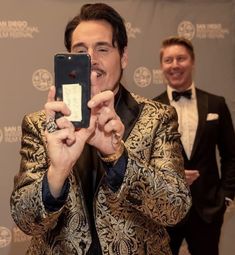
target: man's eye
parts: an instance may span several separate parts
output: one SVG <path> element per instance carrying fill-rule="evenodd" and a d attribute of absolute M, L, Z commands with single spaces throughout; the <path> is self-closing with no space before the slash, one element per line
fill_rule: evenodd
<path fill-rule="evenodd" d="M 106 47 L 100 47 L 96 49 L 98 50 L 96 51 L 101 52 L 108 52 L 110 50 Z"/>
<path fill-rule="evenodd" d="M 77 53 L 87 53 L 87 50 L 82 48 L 83 49 L 75 49 L 74 52 Z"/>
<path fill-rule="evenodd" d="M 185 60 L 187 58 L 185 57 L 181 56 L 177 58 L 177 61 L 181 62 Z"/>
<path fill-rule="evenodd" d="M 166 59 L 164 59 L 164 63 L 168 63 L 167 64 L 172 62 L 172 59 L 168 58 Z"/>
<path fill-rule="evenodd" d="M 78 53 L 87 53 L 87 51 L 85 50 L 79 50 Z"/>

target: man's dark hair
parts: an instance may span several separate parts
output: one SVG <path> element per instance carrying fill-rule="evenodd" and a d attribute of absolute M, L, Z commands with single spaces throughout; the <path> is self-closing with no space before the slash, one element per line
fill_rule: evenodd
<path fill-rule="evenodd" d="M 186 48 L 192 59 L 194 62 L 195 58 L 194 49 L 192 43 L 187 39 L 183 37 L 173 36 L 166 39 L 162 42 L 162 45 L 160 51 L 160 63 L 162 62 L 163 52 L 164 48 L 171 46 L 176 45 L 184 46 Z"/>
<path fill-rule="evenodd" d="M 82 21 L 101 20 L 107 21 L 112 26 L 113 34 L 112 40 L 112 44 L 115 48 L 115 42 L 117 45 L 118 49 L 120 53 L 120 55 L 122 55 L 126 46 L 128 41 L 126 29 L 123 18 L 121 17 L 117 11 L 116 11 L 111 7 L 110 6 L 103 3 L 97 3 L 93 4 L 87 4 L 83 5 L 81 9 L 79 14 L 76 16 L 70 21 L 68 23 L 65 30 L 64 39 L 64 43 L 66 48 L 70 53 L 71 49 L 71 45 L 72 37 L 73 32 L 76 28 Z"/>

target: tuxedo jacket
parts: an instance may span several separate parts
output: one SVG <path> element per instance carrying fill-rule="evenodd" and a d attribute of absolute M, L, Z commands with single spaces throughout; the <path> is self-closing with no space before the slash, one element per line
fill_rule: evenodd
<path fill-rule="evenodd" d="M 230 113 L 223 97 L 211 94 L 196 88 L 196 93 L 198 113 L 199 117 L 197 130 L 190 159 L 188 159 L 183 149 L 185 169 L 193 170 L 194 169 L 199 170 L 200 175 L 198 179 L 190 186 L 192 195 L 192 203 L 200 216 L 207 222 L 211 222 L 224 212 L 225 204 L 225 197 L 233 199 L 235 191 L 235 137 L 233 125 Z M 167 93 L 166 91 L 154 99 L 166 104 L 170 104 Z"/>
<path fill-rule="evenodd" d="M 101 162 L 94 148 L 85 146 L 84 150 L 69 177 L 69 190 L 68 197 L 63 207 L 54 212 L 49 212 L 45 209 L 42 199 L 42 181 L 50 164 L 47 153 L 47 144 L 44 133 L 45 117 L 45 112 L 41 111 L 25 116 L 22 125 L 21 167 L 19 173 L 15 178 L 15 184 L 11 199 L 11 213 L 17 225 L 26 233 L 33 236 L 27 254 L 34 255 L 75 255 L 86 254 L 91 244 L 91 231 L 85 197 L 92 187 L 89 183 L 91 169 L 96 167 L 101 177 L 93 199 L 94 219 L 103 255 L 170 255 L 169 240 L 164 226 L 172 226 L 185 217 L 191 205 L 190 191 L 184 178 L 183 158 L 181 153 L 180 136 L 177 130 L 177 116 L 174 108 L 131 94 L 121 86 L 120 95 L 115 107 L 118 114 L 125 126 L 124 140 L 126 152 L 128 156 L 126 170 L 123 181 L 114 193 L 107 184 L 106 173 L 102 171 Z"/>

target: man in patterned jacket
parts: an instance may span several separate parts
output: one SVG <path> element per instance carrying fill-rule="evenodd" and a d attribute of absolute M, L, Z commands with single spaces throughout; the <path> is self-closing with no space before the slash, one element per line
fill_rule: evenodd
<path fill-rule="evenodd" d="M 89 128 L 76 129 L 66 117 L 71 113 L 65 103 L 54 100 L 55 96 L 55 88 L 50 89 L 44 110 L 25 116 L 22 125 L 21 169 L 15 179 L 15 184 L 11 199 L 11 213 L 17 225 L 32 238 L 27 254 L 34 255 L 43 255 L 107 254 L 138 255 L 144 254 L 155 255 L 171 254 L 168 237 L 165 227 L 174 225 L 186 215 L 191 204 L 191 196 L 185 180 L 176 113 L 172 107 L 129 93 L 120 83 L 123 71 L 127 65 L 127 35 L 123 20 L 115 10 L 106 4 L 87 4 L 82 7 L 80 14 L 68 23 L 65 33 L 65 44 L 68 51 L 76 53 L 88 53 L 91 57 L 91 99 L 88 103 L 91 113 Z M 61 112 L 64 117 L 54 120 L 55 112 Z"/>

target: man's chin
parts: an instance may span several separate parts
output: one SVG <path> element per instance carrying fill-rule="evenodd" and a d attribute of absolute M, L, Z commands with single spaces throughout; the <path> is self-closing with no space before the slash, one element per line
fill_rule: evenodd
<path fill-rule="evenodd" d="M 170 86 L 176 89 L 181 88 L 182 87 L 182 83 L 180 82 L 174 82 L 176 81 L 172 82 L 173 81 L 169 82 Z"/>

